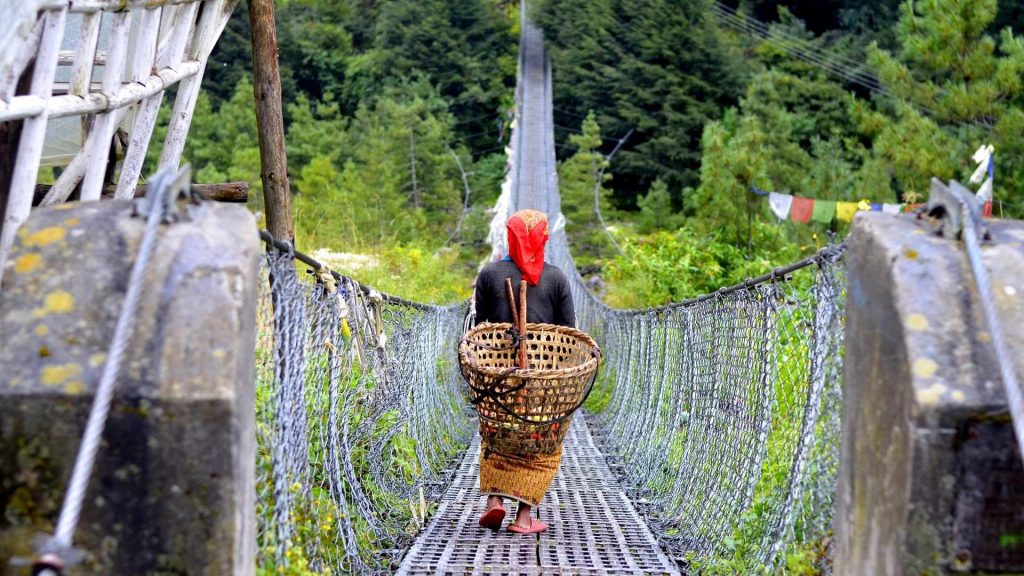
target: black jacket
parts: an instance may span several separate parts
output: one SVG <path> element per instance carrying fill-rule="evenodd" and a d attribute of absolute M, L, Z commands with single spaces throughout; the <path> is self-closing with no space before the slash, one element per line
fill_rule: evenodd
<path fill-rule="evenodd" d="M 527 323 L 547 323 L 571 327 L 575 327 L 576 319 L 571 293 L 566 275 L 556 266 L 545 263 L 539 282 L 536 286 L 527 286 Z M 516 264 L 508 260 L 488 263 L 479 274 L 476 284 L 476 322 L 513 322 L 508 300 L 505 279 L 511 278 L 517 308 L 519 303 L 519 286 L 522 275 Z"/>

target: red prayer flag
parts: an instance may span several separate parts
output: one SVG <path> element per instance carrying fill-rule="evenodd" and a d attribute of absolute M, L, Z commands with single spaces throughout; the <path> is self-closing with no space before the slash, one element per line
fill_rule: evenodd
<path fill-rule="evenodd" d="M 790 213 L 790 219 L 796 222 L 807 223 L 810 221 L 814 208 L 814 199 L 794 196 L 792 202 Z"/>

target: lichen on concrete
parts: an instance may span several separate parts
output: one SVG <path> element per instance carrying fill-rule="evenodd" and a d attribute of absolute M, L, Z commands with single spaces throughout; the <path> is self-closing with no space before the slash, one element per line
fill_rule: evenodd
<path fill-rule="evenodd" d="M 257 264 L 260 248 L 252 215 L 241 207 L 212 204 L 195 213 L 195 220 L 163 225 L 137 317 L 75 541 L 87 558 L 72 574 L 249 574 L 253 543 L 239 535 L 252 533 L 252 498 L 236 491 L 252 484 L 253 357 Z M 29 554 L 34 534 L 51 532 L 109 347 L 144 226 L 125 200 L 63 206 L 35 211 L 19 232 L 0 287 L 0 375 L 0 566 L 13 556 Z"/>
<path fill-rule="evenodd" d="M 983 316 L 980 297 L 994 297 L 1018 373 L 1024 374 L 1024 307 L 1015 299 L 1024 285 L 1024 222 L 989 221 L 992 237 L 982 251 L 996 291 L 994 295 L 979 294 L 961 244 L 935 235 L 924 223 L 907 216 L 863 213 L 857 216 L 847 255 L 848 285 L 843 427 L 836 518 L 835 575 L 940 575 L 965 570 L 1005 570 L 1024 573 L 1024 548 L 1015 560 L 988 546 L 992 538 L 990 528 L 998 522 L 1024 531 L 1024 490 L 1010 490 L 1008 486 L 1024 486 L 1024 470 L 1018 457 L 1006 462 L 1006 455 L 1017 453 L 1011 439 L 990 447 L 968 433 L 1007 410 L 988 325 Z M 987 436 L 1009 439 L 1009 422 L 1001 422 Z"/>

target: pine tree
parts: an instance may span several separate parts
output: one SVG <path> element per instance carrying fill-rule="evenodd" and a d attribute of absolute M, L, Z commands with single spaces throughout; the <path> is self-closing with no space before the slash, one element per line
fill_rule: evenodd
<path fill-rule="evenodd" d="M 933 0 L 903 5 L 898 31 L 901 47 L 898 56 L 874 46 L 870 51 L 871 60 L 887 89 L 914 108 L 904 107 L 898 112 L 897 134 L 889 134 L 889 155 L 897 154 L 896 145 L 927 146 L 927 140 L 938 140 L 949 147 L 944 151 L 934 151 L 933 157 L 949 161 L 956 169 L 954 175 L 964 180 L 974 168 L 968 157 L 979 145 L 991 142 L 995 145 L 997 162 L 996 196 L 1008 199 L 1012 214 L 1024 208 L 1024 144 L 1020 136 L 1024 128 L 1024 40 L 1007 28 L 1000 32 L 998 41 L 987 33 L 997 14 L 997 0 Z M 938 160 L 922 167 L 920 160 L 907 157 L 908 168 L 919 181 L 931 175 L 942 176 Z M 902 153 L 914 156 L 917 152 L 912 149 Z"/>
<path fill-rule="evenodd" d="M 599 149 L 602 142 L 599 125 L 591 111 L 584 120 L 581 133 L 570 135 L 570 145 L 576 148 L 572 156 L 563 162 L 559 169 L 559 186 L 562 210 L 566 220 L 567 232 L 573 247 L 573 256 L 582 264 L 587 264 L 606 253 L 609 246 L 606 231 L 602 229 L 595 207 L 595 185 L 597 185 L 598 203 L 603 215 L 607 217 L 610 210 L 608 203 L 609 190 L 603 185 L 612 178 L 606 171 L 607 161 Z"/>

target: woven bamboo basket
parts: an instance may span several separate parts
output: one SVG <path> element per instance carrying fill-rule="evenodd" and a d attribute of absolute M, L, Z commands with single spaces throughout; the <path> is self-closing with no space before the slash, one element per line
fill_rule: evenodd
<path fill-rule="evenodd" d="M 577 329 L 556 325 L 531 323 L 526 325 L 526 368 L 519 368 L 516 334 L 509 323 L 482 323 L 469 331 L 459 344 L 459 357 L 462 374 L 469 385 L 471 398 L 479 413 L 481 434 L 489 448 L 499 453 L 524 456 L 556 453 L 568 430 L 573 412 L 583 404 L 592 387 L 601 356 L 599 347 L 589 335 Z"/>

